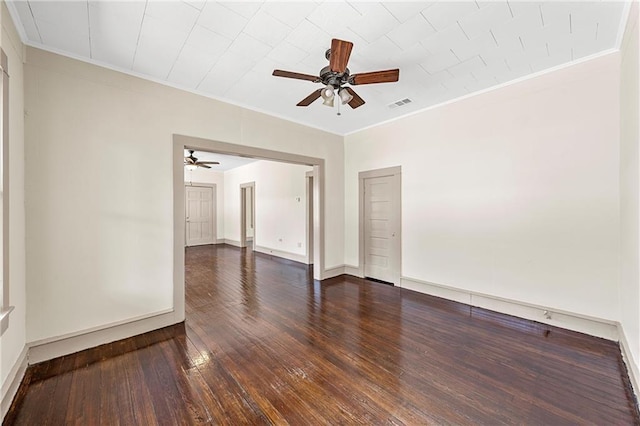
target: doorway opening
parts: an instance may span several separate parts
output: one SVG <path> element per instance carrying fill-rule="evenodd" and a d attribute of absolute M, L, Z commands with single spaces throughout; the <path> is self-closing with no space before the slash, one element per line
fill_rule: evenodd
<path fill-rule="evenodd" d="M 255 221 L 255 182 L 240 184 L 240 200 L 241 204 L 240 209 L 240 227 L 241 231 L 240 246 L 244 248 L 250 247 L 253 252 L 255 249 Z"/>
<path fill-rule="evenodd" d="M 173 135 L 174 234 L 174 315 L 179 322 L 185 318 L 185 257 L 184 242 L 186 237 L 185 220 L 185 194 L 184 149 L 192 149 L 198 151 L 259 160 L 264 160 L 312 167 L 311 178 L 303 182 L 300 192 L 286 201 L 305 210 L 305 205 L 308 210 L 306 216 L 300 219 L 306 242 L 297 239 L 293 242 L 296 248 L 308 248 L 297 260 L 303 263 L 312 264 L 313 279 L 322 280 L 327 274 L 324 265 L 324 176 L 325 170 L 324 159 L 283 152 L 264 149 L 181 135 Z M 253 196 L 251 209 L 245 208 L 245 222 L 247 210 L 251 210 L 253 214 L 249 221 L 253 220 L 253 241 L 247 240 L 247 228 L 243 227 L 245 234 L 244 240 L 238 233 L 235 239 L 244 241 L 245 245 L 257 251 L 263 250 L 258 240 L 264 227 L 256 226 L 256 220 L 262 216 L 255 211 L 256 205 L 262 205 L 255 184 L 251 190 Z M 217 235 L 217 241 L 240 246 L 242 241 L 233 241 L 225 238 L 228 231 L 226 225 L 220 225 L 224 227 L 223 235 Z M 311 184 L 312 201 L 303 203 L 301 199 L 309 189 L 305 190 L 304 183 Z M 233 194 L 240 194 L 236 185 Z M 225 199 L 230 190 L 224 190 Z M 222 221 L 220 214 L 217 221 Z M 240 207 L 240 203 L 232 205 Z M 309 235 L 313 237 L 309 243 Z M 282 240 L 287 241 L 286 235 Z M 261 189 L 260 183 L 256 182 Z"/>

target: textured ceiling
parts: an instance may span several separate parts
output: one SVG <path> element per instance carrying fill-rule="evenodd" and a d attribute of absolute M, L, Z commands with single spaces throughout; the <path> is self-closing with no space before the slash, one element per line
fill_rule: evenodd
<path fill-rule="evenodd" d="M 538 2 L 504 1 L 379 2 L 313 1 L 284 2 L 137 1 L 9 1 L 8 6 L 26 44 L 86 60 L 235 104 L 244 106 L 339 134 L 346 134 L 384 121 L 602 52 L 616 48 L 626 8 L 623 2 Z M 354 42 L 349 68 L 353 74 L 391 68 L 400 68 L 400 82 L 353 87 L 367 103 L 354 111 L 347 106 L 328 108 L 319 100 L 305 108 L 295 105 L 321 85 L 310 82 L 274 77 L 270 74 L 275 68 L 316 75 L 328 62 L 323 55 L 333 37 Z M 392 109 L 388 105 L 406 98 L 413 102 Z"/>
<path fill-rule="evenodd" d="M 210 165 L 210 170 L 215 171 L 222 172 L 246 165 L 259 160 L 257 159 L 213 153 L 204 151 L 194 151 L 194 157 L 198 159 L 198 161 L 216 161 L 221 164 L 215 165 Z M 185 149 L 184 153 L 185 157 L 189 156 L 189 151 Z"/>

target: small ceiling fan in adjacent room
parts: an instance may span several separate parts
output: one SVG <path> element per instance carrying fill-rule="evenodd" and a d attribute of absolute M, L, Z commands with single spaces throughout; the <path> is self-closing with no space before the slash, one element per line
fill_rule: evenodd
<path fill-rule="evenodd" d="M 221 163 L 214 161 L 198 161 L 198 158 L 194 156 L 194 150 L 189 150 L 189 156 L 184 156 L 184 163 L 185 167 L 189 170 L 194 170 L 199 167 L 210 169 L 210 165 L 215 165 Z"/>
<path fill-rule="evenodd" d="M 316 83 L 322 83 L 325 87 L 314 91 L 296 105 L 305 107 L 322 96 L 324 105 L 333 107 L 336 92 L 342 104 L 348 104 L 354 109 L 364 105 L 365 101 L 349 87 L 343 85 L 357 85 L 396 82 L 399 80 L 399 69 L 394 69 L 354 74 L 350 74 L 347 64 L 353 47 L 353 43 L 337 39 L 332 39 L 331 48 L 325 52 L 325 56 L 330 62 L 328 66 L 321 69 L 318 76 L 274 69 L 272 76 L 276 76 L 310 81 Z"/>

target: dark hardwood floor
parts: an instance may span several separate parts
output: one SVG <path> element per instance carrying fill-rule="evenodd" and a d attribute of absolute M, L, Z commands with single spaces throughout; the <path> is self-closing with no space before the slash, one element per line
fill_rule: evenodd
<path fill-rule="evenodd" d="M 243 424 L 520 424 L 543 425 L 578 424 L 640 424 L 617 344 L 612 342 L 483 310 L 382 284 L 343 276 L 315 283 L 310 270 L 303 265 L 226 246 L 206 246 L 187 249 L 186 281 L 187 323 L 32 366 L 3 424 L 29 425 L 100 424 L 110 425 Z"/>

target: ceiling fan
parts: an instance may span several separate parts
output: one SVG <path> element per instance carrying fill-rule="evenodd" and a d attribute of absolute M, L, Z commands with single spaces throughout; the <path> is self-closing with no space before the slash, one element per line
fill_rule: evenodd
<path fill-rule="evenodd" d="M 193 170 L 198 167 L 201 167 L 209 169 L 212 168 L 208 165 L 215 165 L 221 163 L 214 161 L 199 161 L 194 155 L 195 150 L 189 150 L 189 156 L 184 157 L 184 165 Z"/>
<path fill-rule="evenodd" d="M 274 69 L 272 76 L 276 76 L 310 81 L 316 83 L 322 83 L 325 87 L 314 91 L 296 105 L 304 107 L 308 106 L 317 99 L 322 97 L 325 105 L 333 107 L 336 90 L 342 104 L 348 104 L 354 109 L 363 105 L 366 102 L 349 87 L 342 87 L 346 84 L 355 85 L 395 82 L 399 80 L 399 69 L 394 69 L 354 74 L 350 74 L 347 64 L 353 47 L 353 43 L 337 39 L 332 39 L 331 48 L 326 51 L 325 56 L 330 62 L 328 66 L 321 69 L 318 76 Z"/>

